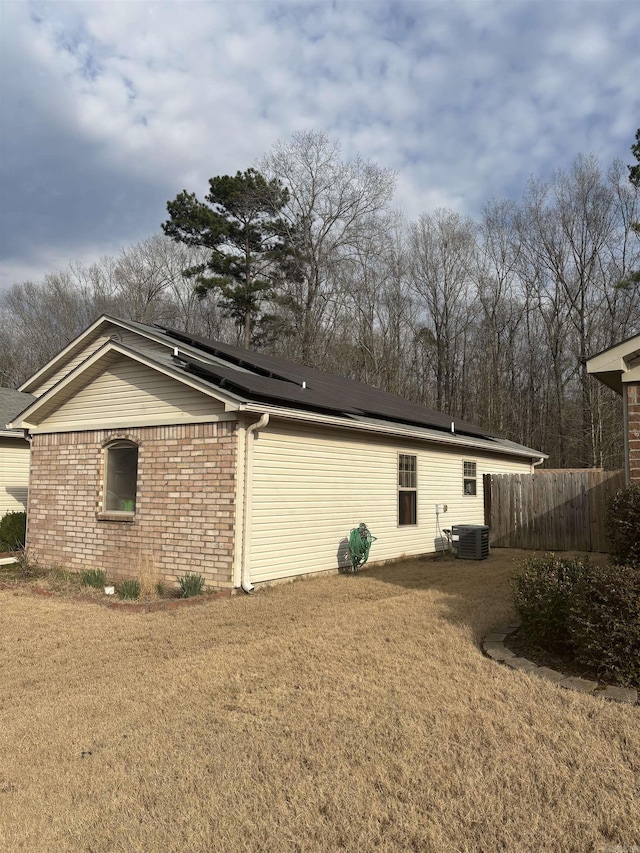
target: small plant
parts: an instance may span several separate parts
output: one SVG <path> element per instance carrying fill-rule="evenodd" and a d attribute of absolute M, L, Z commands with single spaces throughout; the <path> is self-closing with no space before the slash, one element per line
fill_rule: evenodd
<path fill-rule="evenodd" d="M 26 512 L 15 511 L 6 513 L 0 520 L 0 552 L 9 551 L 16 551 L 24 549 L 25 545 L 26 531 Z"/>
<path fill-rule="evenodd" d="M 118 587 L 118 594 L 121 599 L 126 600 L 137 600 L 140 595 L 140 584 L 138 580 L 132 579 L 128 579 L 121 582 Z"/>
<path fill-rule="evenodd" d="M 620 564 L 640 566 L 640 485 L 634 485 L 618 492 L 610 502 L 608 513 L 608 525 L 610 545 L 610 554 L 612 561 Z"/>
<path fill-rule="evenodd" d="M 31 555 L 28 551 L 22 551 L 17 554 L 15 559 L 16 573 L 19 578 L 26 579 L 30 579 L 44 576 L 46 573 L 46 569 L 38 563 L 37 559 Z"/>
<path fill-rule="evenodd" d="M 200 574 L 194 573 L 189 573 L 179 578 L 179 582 L 181 590 L 181 594 L 183 598 L 198 596 L 202 594 L 205 582 L 204 578 Z"/>
<path fill-rule="evenodd" d="M 573 592 L 569 611 L 568 628 L 577 659 L 584 664 L 596 667 L 598 671 L 624 684 L 640 685 L 640 566 L 609 565 L 597 567 L 588 566 Z"/>
<path fill-rule="evenodd" d="M 524 560 L 520 565 L 520 572 L 511 580 L 514 606 L 521 619 L 524 632 L 532 639 L 549 648 L 565 645 L 570 642 L 568 627 L 568 617 L 571 598 L 574 589 L 588 567 L 588 560 L 562 558 L 552 553 L 541 557 L 535 556 Z"/>
<path fill-rule="evenodd" d="M 54 565 L 50 571 L 50 575 L 54 582 L 62 584 L 67 584 L 77 580 L 77 575 L 65 567 L 58 565 Z"/>
<path fill-rule="evenodd" d="M 165 597 L 166 593 L 166 589 L 164 584 L 162 581 L 158 581 L 155 586 L 155 590 L 157 595 L 160 597 Z"/>
<path fill-rule="evenodd" d="M 106 576 L 104 570 L 94 569 L 89 569 L 82 572 L 81 577 L 81 582 L 83 586 L 88 586 L 93 588 L 100 589 L 104 587 L 106 580 Z"/>

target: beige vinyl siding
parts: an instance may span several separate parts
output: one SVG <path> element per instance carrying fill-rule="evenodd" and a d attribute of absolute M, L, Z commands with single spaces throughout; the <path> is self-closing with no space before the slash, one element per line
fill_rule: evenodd
<path fill-rule="evenodd" d="M 21 511 L 26 510 L 29 473 L 29 455 L 30 451 L 28 442 L 18 439 L 0 437 L 0 518 L 7 512 Z"/>
<path fill-rule="evenodd" d="M 224 420 L 232 417 L 225 414 L 224 404 L 153 369 L 123 356 L 110 363 L 108 367 L 95 377 L 30 431 L 35 433 L 150 425 Z"/>
<path fill-rule="evenodd" d="M 343 551 L 351 529 L 364 521 L 377 539 L 372 547 L 370 561 L 378 561 L 435 551 L 442 535 L 436 523 L 435 503 L 448 504 L 448 511 L 440 516 L 440 529 L 459 523 L 483 524 L 482 473 L 510 471 L 528 473 L 531 469 L 529 460 L 439 447 L 434 444 L 372 436 L 355 436 L 344 431 L 301 426 L 281 425 L 273 422 L 256 438 L 254 451 L 251 537 L 251 581 L 256 582 L 338 567 L 338 551 Z M 417 525 L 398 526 L 398 453 L 414 454 L 417 458 Z M 474 498 L 463 496 L 463 459 L 477 463 L 478 493 Z"/>
<path fill-rule="evenodd" d="M 93 339 L 85 342 L 84 346 L 67 361 L 48 377 L 35 389 L 30 392 L 39 397 L 43 394 L 101 347 L 107 341 L 112 338 L 118 342 L 136 349 L 153 353 L 166 355 L 168 347 L 148 339 L 137 333 L 115 326 L 109 326 Z"/>

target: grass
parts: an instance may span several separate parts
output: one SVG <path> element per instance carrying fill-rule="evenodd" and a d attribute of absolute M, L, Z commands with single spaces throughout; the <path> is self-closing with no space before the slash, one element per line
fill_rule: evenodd
<path fill-rule="evenodd" d="M 487 561 L 421 560 L 277 586 L 191 610 L 126 615 L 58 598 L 31 598 L 0 589 L 2 668 L 0 683 L 0 849 L 39 851 L 376 851 L 603 851 L 616 845 L 631 849 L 640 842 L 640 709 L 572 693 L 496 665 L 481 655 L 476 644 L 487 631 L 511 617 L 507 586 L 518 552 L 495 550 Z"/>

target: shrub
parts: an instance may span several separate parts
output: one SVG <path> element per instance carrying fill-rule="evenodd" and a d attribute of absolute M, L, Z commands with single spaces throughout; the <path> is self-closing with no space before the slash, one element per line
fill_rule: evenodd
<path fill-rule="evenodd" d="M 640 566 L 640 485 L 637 484 L 618 492 L 610 502 L 607 517 L 611 559 L 616 563 L 635 566 Z"/>
<path fill-rule="evenodd" d="M 0 552 L 5 551 L 14 551 L 24 549 L 26 534 L 26 512 L 9 512 L 4 515 L 0 521 Z"/>
<path fill-rule="evenodd" d="M 514 606 L 522 621 L 523 630 L 529 637 L 550 648 L 566 644 L 570 639 L 567 625 L 570 601 L 573 590 L 588 566 L 588 561 L 577 559 L 562 558 L 552 553 L 528 558 L 521 563 L 519 572 L 512 580 L 513 601 Z"/>
<path fill-rule="evenodd" d="M 83 586 L 88 586 L 99 589 L 105 586 L 106 576 L 104 570 L 94 569 L 90 569 L 82 572 L 81 577 L 81 582 Z"/>
<path fill-rule="evenodd" d="M 202 594 L 205 582 L 203 577 L 196 573 L 188 573 L 179 579 L 182 596 L 183 598 L 196 596 Z"/>
<path fill-rule="evenodd" d="M 140 584 L 138 580 L 128 579 L 122 582 L 118 587 L 118 594 L 121 599 L 130 600 L 137 600 L 140 595 Z"/>
<path fill-rule="evenodd" d="M 573 591 L 568 622 L 568 626 L 576 657 L 580 662 L 597 668 L 599 672 L 608 676 L 621 683 L 640 685 L 640 566 L 607 565 L 600 567 L 586 567 L 585 572 Z"/>

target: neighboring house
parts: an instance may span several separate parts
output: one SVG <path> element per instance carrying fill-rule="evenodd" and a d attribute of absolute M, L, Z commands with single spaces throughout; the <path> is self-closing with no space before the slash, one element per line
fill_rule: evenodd
<path fill-rule="evenodd" d="M 371 553 L 372 562 L 432 552 L 442 545 L 442 528 L 458 523 L 484 523 L 482 477 L 484 473 L 531 472 L 545 454 L 493 436 L 481 429 L 365 385 L 285 361 L 174 331 L 104 316 L 96 322 L 21 387 L 38 397 L 12 426 L 30 430 L 32 447 L 27 543 L 42 563 L 61 563 L 72 569 L 101 568 L 112 578 L 135 576 L 139 565 L 151 566 L 169 582 L 188 571 L 201 573 L 211 587 L 230 588 L 338 567 L 347 561 L 345 544 L 351 529 L 364 521 L 377 538 Z"/>
<path fill-rule="evenodd" d="M 0 520 L 7 512 L 26 511 L 29 474 L 29 443 L 22 429 L 8 429 L 7 424 L 34 400 L 33 395 L 6 388 L 0 388 Z"/>
<path fill-rule="evenodd" d="M 587 371 L 623 397 L 625 475 L 627 484 L 640 483 L 640 334 L 635 336 L 594 356 L 587 360 Z"/>

